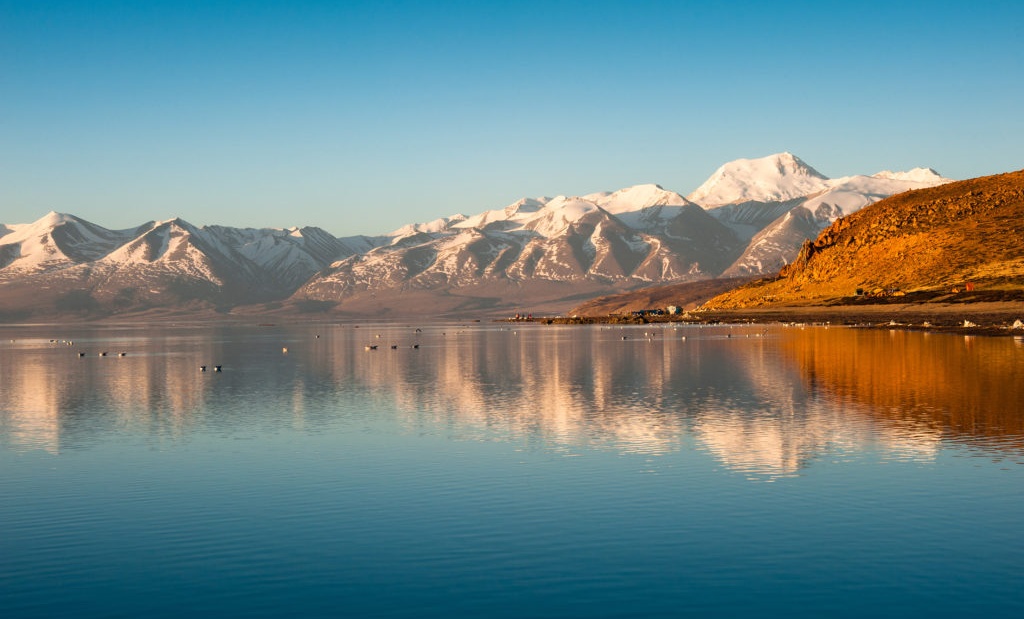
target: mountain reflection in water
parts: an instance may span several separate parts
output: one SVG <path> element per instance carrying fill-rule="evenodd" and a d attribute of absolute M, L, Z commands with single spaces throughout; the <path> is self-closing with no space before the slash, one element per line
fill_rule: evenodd
<path fill-rule="evenodd" d="M 761 478 L 794 475 L 819 457 L 871 451 L 893 458 L 930 459 L 946 444 L 990 456 L 1021 459 L 1024 452 L 1024 346 L 1019 340 L 840 328 L 738 326 L 690 327 L 573 327 L 481 325 L 375 326 L 328 325 L 263 328 L 235 326 L 128 328 L 4 328 L 0 356 L 0 441 L 17 450 L 41 448 L 55 453 L 129 434 L 152 442 L 190 440 L 203 433 L 251 435 L 286 427 L 313 433 L 331 427 L 358 408 L 368 424 L 378 415 L 394 415 L 409 432 L 438 433 L 457 440 L 505 440 L 522 442 L 526 448 L 568 453 L 598 449 L 655 456 L 693 446 L 707 451 L 728 468 Z M 225 364 L 223 374 L 200 373 L 199 365 Z M 54 337 L 76 341 L 73 347 L 49 342 Z M 371 340 L 379 350 L 363 350 Z"/>

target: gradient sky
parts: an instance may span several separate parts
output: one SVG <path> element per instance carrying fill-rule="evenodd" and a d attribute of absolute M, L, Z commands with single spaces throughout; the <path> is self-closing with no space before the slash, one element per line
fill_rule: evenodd
<path fill-rule="evenodd" d="M 1024 3 L 1013 1 L 956 2 L 641 2 L 334 2 L 0 1 L 0 223 L 27 223 L 52 210 L 71 213 L 112 229 L 178 216 L 198 225 L 217 224 L 258 227 L 319 226 L 337 235 L 384 233 L 407 223 L 502 207 L 524 196 L 592 193 L 652 182 L 687 195 L 724 162 L 789 150 L 829 177 L 928 166 L 951 178 L 966 178 L 1024 167 Z"/>

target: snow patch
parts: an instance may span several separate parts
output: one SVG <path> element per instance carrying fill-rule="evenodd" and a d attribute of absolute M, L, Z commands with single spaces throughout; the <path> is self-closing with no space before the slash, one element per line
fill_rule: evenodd
<path fill-rule="evenodd" d="M 655 184 L 643 184 L 622 189 L 610 194 L 594 194 L 585 197 L 610 213 L 618 215 L 624 213 L 639 211 L 652 206 L 685 206 L 693 203 L 676 192 L 668 191 Z"/>

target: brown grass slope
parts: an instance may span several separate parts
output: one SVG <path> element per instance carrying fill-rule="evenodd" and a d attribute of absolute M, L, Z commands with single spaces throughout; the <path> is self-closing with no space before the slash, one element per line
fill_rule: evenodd
<path fill-rule="evenodd" d="M 571 316 L 579 316 L 596 317 L 617 314 L 628 314 L 633 311 L 648 309 L 662 309 L 673 305 L 688 310 L 694 309 L 715 296 L 749 280 L 748 278 L 712 279 L 653 287 L 595 298 L 574 308 L 567 313 Z"/>
<path fill-rule="evenodd" d="M 927 302 L 1024 301 L 1024 170 L 958 182 L 932 188 L 905 192 L 879 202 L 834 223 L 813 242 L 806 242 L 798 258 L 773 278 L 763 279 L 715 297 L 703 306 L 707 310 L 886 303 Z M 869 294 L 856 295 L 858 288 Z M 969 281 L 973 290 L 966 290 Z"/>

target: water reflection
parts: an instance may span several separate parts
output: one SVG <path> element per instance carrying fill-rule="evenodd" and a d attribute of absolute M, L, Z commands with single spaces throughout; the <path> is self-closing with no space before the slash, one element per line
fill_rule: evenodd
<path fill-rule="evenodd" d="M 204 434 L 257 435 L 282 429 L 319 433 L 357 415 L 365 425 L 386 417 L 410 431 L 440 434 L 452 439 L 517 440 L 529 448 L 569 452 L 602 449 L 656 456 L 696 445 L 729 469 L 764 478 L 794 475 L 820 457 L 875 451 L 888 458 L 929 460 L 947 444 L 1018 459 L 1024 451 L 1024 420 L 1018 407 L 1024 399 L 1024 348 L 1011 338 L 965 338 L 917 333 L 816 328 L 712 327 L 667 328 L 443 326 L 367 326 L 334 325 L 266 328 L 231 326 L 135 329 L 85 328 L 57 336 L 75 340 L 74 347 L 51 342 L 44 329 L 4 329 L 0 358 L 0 442 L 17 450 L 42 449 L 55 453 L 126 435 L 152 442 L 192 440 Z M 200 364 L 224 364 L 222 374 L 199 372 Z M 126 351 L 126 357 L 98 356 L 101 349 Z"/>
<path fill-rule="evenodd" d="M 808 389 L 826 388 L 837 406 L 858 406 L 885 428 L 884 432 L 912 442 L 919 437 L 927 443 L 941 437 L 951 438 L 979 448 L 1024 450 L 1024 417 L 1021 413 L 1024 400 L 1024 355 L 1012 339 L 984 337 L 964 338 L 951 335 L 924 334 L 898 331 L 869 331 L 808 329 L 796 333 L 782 341 L 783 350 L 794 365 L 799 367 Z"/>

